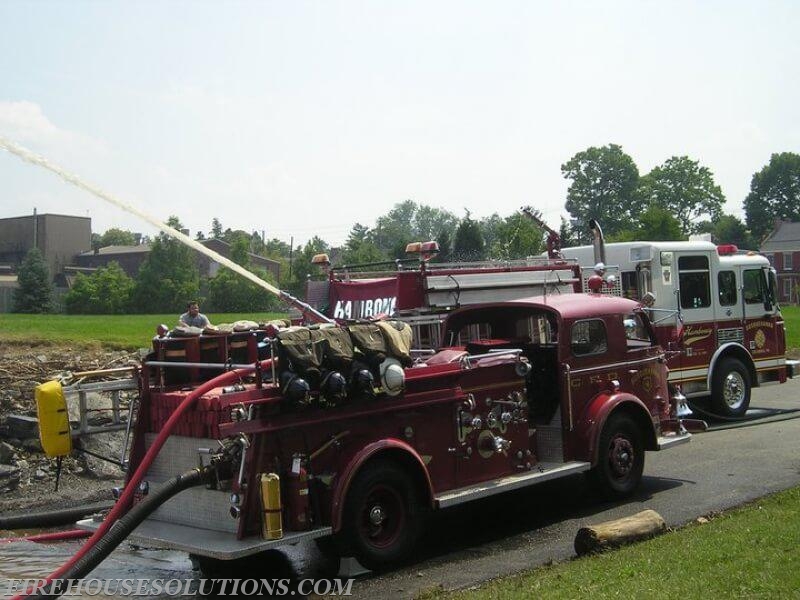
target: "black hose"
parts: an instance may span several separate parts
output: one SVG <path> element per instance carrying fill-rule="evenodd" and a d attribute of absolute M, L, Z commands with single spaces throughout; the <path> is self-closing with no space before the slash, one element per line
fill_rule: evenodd
<path fill-rule="evenodd" d="M 80 559 L 65 572 L 59 579 L 63 583 L 54 595 L 48 592 L 59 586 L 46 585 L 23 598 L 32 599 L 57 598 L 68 591 L 68 583 L 72 580 L 81 579 L 89 573 L 113 551 L 143 521 L 160 506 L 183 490 L 203 484 L 213 469 L 207 467 L 203 469 L 193 469 L 170 479 L 132 508 L 111 527 L 107 534 L 103 537 Z"/>
<path fill-rule="evenodd" d="M 109 502 L 97 503 L 85 506 L 50 510 L 38 512 L 6 516 L 0 517 L 0 530 L 7 530 L 50 527 L 71 524 L 95 513 L 110 509 L 114 504 L 113 500 Z"/>

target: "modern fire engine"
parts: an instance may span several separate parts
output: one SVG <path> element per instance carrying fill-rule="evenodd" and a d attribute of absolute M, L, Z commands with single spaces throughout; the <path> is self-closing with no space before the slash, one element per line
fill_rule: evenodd
<path fill-rule="evenodd" d="M 139 373 L 140 395 L 126 486 L 117 504 L 125 525 L 83 522 L 120 541 L 128 532 L 137 543 L 183 550 L 197 556 L 204 568 L 281 545 L 317 537 L 371 569 L 385 568 L 409 557 L 431 511 L 584 471 L 610 497 L 625 496 L 640 483 L 646 450 L 659 450 L 688 441 L 687 424 L 678 417 L 683 398 L 668 386 L 666 360 L 644 308 L 637 301 L 594 294 L 556 293 L 531 298 L 463 307 L 448 314 L 442 330 L 443 345 L 438 351 L 416 352 L 411 349 L 411 326 L 398 320 L 304 326 L 272 323 L 242 332 L 176 337 L 161 331 Z M 64 435 L 62 426 L 44 427 L 45 448 Z M 58 389 L 41 391 L 57 404 Z M 99 559 L 84 557 L 84 571 Z M 66 570 L 69 576 L 80 577 L 82 571 Z"/>
<path fill-rule="evenodd" d="M 630 242 L 605 244 L 603 262 L 606 268 L 617 273 L 618 279 L 606 292 L 646 302 L 659 341 L 666 349 L 677 336 L 681 339 L 680 350 L 669 359 L 669 382 L 681 385 L 684 394 L 689 398 L 711 394 L 711 411 L 716 415 L 733 418 L 743 415 L 748 409 L 752 387 L 772 383 L 782 383 L 794 374 L 798 362 L 786 359 L 784 321 L 775 296 L 775 275 L 766 258 L 754 252 L 740 252 L 735 245 L 715 245 L 708 241 L 664 242 Z M 585 268 L 596 263 L 596 247 L 563 248 L 563 256 L 575 260 Z"/>

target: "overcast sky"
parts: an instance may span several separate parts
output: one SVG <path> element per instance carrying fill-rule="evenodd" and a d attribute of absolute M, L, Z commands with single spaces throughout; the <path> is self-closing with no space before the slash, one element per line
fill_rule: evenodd
<path fill-rule="evenodd" d="M 751 176 L 777 151 L 800 151 L 800 2 L 533 2 L 333 2 L 185 2 L 1 1 L 0 6 L 0 133 L 160 219 L 176 214 L 192 232 L 209 230 L 214 216 L 226 227 L 265 231 L 267 236 L 300 243 L 316 234 L 334 244 L 343 242 L 355 221 L 370 226 L 396 203 L 408 199 L 480 218 L 497 211 L 503 217 L 530 203 L 556 228 L 562 215 L 567 185 L 559 166 L 586 147 L 617 143 L 632 156 L 643 174 L 673 155 L 687 155 L 711 169 L 727 198 L 726 212 L 741 215 Z M 115 226 L 152 234 L 153 227 L 0 150 L 0 218 L 42 212 L 91 216 L 96 233 Z"/>

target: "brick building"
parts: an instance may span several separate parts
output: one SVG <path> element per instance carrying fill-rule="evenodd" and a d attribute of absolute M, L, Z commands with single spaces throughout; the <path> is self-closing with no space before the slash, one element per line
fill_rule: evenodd
<path fill-rule="evenodd" d="M 72 264 L 75 256 L 91 248 L 91 218 L 84 217 L 50 214 L 35 214 L 31 215 L 0 219 L 0 263 L 16 269 L 30 250 L 35 246 L 40 250 L 48 266 L 51 275 L 55 278 L 63 272 L 65 266 Z"/>
<path fill-rule="evenodd" d="M 776 221 L 774 230 L 763 240 L 759 251 L 766 256 L 777 272 L 778 301 L 785 304 L 796 304 L 800 302 L 798 295 L 800 283 L 800 222 L 792 222 Z"/>

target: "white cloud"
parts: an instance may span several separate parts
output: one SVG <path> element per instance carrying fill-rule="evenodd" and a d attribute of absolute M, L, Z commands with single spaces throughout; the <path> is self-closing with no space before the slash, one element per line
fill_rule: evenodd
<path fill-rule="evenodd" d="M 60 128 L 47 117 L 38 103 L 24 101 L 0 101 L 0 134 L 19 142 L 39 144 L 51 148 L 55 147 L 59 148 L 66 147 L 73 151 L 105 152 L 106 148 L 104 143 L 85 134 Z"/>

